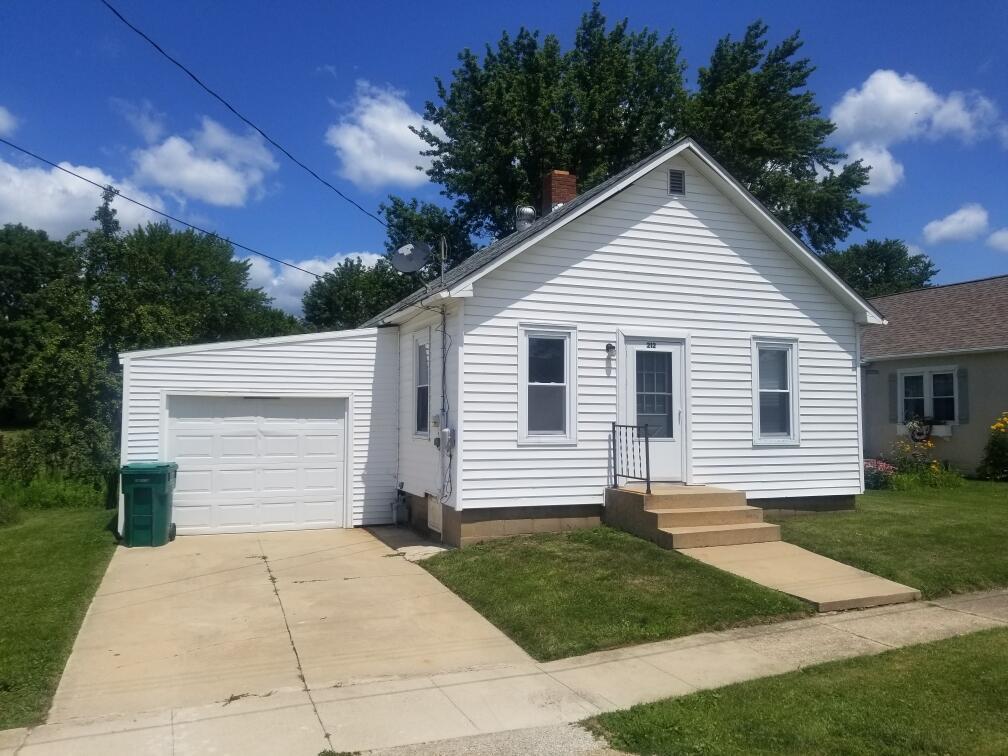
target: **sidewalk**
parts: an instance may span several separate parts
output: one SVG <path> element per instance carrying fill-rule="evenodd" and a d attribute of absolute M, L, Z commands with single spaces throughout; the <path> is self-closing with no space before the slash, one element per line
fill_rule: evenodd
<path fill-rule="evenodd" d="M 135 717 L 68 722 L 0 733 L 0 755 L 30 756 L 45 754 L 165 754 L 284 754 L 315 756 L 322 750 L 363 751 L 426 743 L 427 747 L 403 749 L 402 753 L 455 753 L 455 747 L 438 741 L 569 724 L 598 713 L 749 679 L 785 673 L 801 667 L 949 637 L 1008 624 L 1008 590 L 835 614 L 827 614 L 785 623 L 702 634 L 545 663 L 525 663 L 439 675 L 389 679 L 338 687 L 312 687 L 311 698 L 302 690 L 281 691 L 203 707 L 174 709 Z M 578 739 L 577 730 L 568 728 L 568 736 Z"/>

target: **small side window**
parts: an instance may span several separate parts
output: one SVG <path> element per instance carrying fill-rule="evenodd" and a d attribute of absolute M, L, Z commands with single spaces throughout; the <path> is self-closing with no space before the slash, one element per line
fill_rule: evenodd
<path fill-rule="evenodd" d="M 522 327 L 520 328 L 519 351 L 519 441 L 531 443 L 568 443 L 576 441 L 576 332 L 573 328 L 557 327 Z"/>
<path fill-rule="evenodd" d="M 798 444 L 798 390 L 797 345 L 795 341 L 756 339 L 753 345 L 754 444 Z"/>
<path fill-rule="evenodd" d="M 414 345 L 415 407 L 415 419 L 414 434 L 426 436 L 429 432 L 429 399 L 430 377 L 429 342 L 418 337 Z"/>

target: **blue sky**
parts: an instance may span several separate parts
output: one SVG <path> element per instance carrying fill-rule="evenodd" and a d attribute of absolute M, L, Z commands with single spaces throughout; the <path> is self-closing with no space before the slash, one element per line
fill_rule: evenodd
<path fill-rule="evenodd" d="M 939 283 L 1008 273 L 1008 3 L 972 2 L 967 12 L 948 2 L 892 3 L 746 2 L 693 3 L 603 2 L 610 20 L 628 15 L 632 26 L 677 32 L 691 85 L 720 35 L 742 33 L 750 20 L 764 18 L 774 41 L 799 28 L 807 54 L 818 67 L 811 83 L 820 104 L 841 125 L 835 143 L 873 164 L 869 229 L 850 238 L 897 236 L 930 254 L 941 269 Z M 172 212 L 271 254 L 322 271 L 346 254 L 381 252 L 384 230 L 264 145 L 248 129 L 113 17 L 97 0 L 6 0 L 0 7 L 0 135 Z M 413 170 L 417 146 L 406 128 L 433 92 L 433 77 L 450 75 L 460 48 L 482 46 L 521 25 L 555 32 L 567 43 L 589 2 L 456 3 L 296 1 L 281 3 L 116 0 L 119 10 L 195 70 L 285 146 L 365 206 L 373 209 L 389 193 L 435 200 L 439 191 Z M 98 199 L 96 190 L 59 176 L 0 145 L 0 223 L 24 222 L 59 235 L 85 225 Z M 296 312 L 307 277 L 259 260 L 252 279 L 275 295 L 279 305 Z M 122 206 L 125 223 L 146 220 L 141 212 Z"/>

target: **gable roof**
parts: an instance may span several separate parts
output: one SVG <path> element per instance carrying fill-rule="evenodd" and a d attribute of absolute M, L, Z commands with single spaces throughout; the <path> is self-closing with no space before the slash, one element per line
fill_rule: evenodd
<path fill-rule="evenodd" d="M 865 360 L 918 355 L 922 356 L 956 352 L 1008 350 L 1008 274 L 989 278 L 920 289 L 870 300 L 871 304 L 884 314 L 889 324 L 886 328 L 870 328 L 865 330 L 862 340 L 862 355 Z"/>
<path fill-rule="evenodd" d="M 619 193 L 670 158 L 682 154 L 696 159 L 690 161 L 708 180 L 721 184 L 729 195 L 740 201 L 748 215 L 854 313 L 858 322 L 880 324 L 884 322 L 880 314 L 830 270 L 826 265 L 706 152 L 690 138 L 684 138 L 644 159 L 536 220 L 529 228 L 509 235 L 480 250 L 425 288 L 415 292 L 366 322 L 362 327 L 390 324 L 404 320 L 413 314 L 412 310 L 431 299 L 468 295 L 467 291 L 476 280 L 591 209 Z"/>

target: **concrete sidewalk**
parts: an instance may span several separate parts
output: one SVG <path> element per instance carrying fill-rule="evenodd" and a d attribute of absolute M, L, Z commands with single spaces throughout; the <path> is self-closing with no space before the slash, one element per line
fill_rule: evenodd
<path fill-rule="evenodd" d="M 686 549 L 680 549 L 681 553 L 722 570 L 810 602 L 821 612 L 860 609 L 919 600 L 922 596 L 919 590 L 890 580 L 782 541 L 768 542 Z"/>
<path fill-rule="evenodd" d="M 176 708 L 128 717 L 71 721 L 0 734 L 0 754 L 103 754 L 275 754 L 314 756 L 327 747 L 338 752 L 406 747 L 401 753 L 459 753 L 458 745 L 440 741 L 477 737 L 469 743 L 496 742 L 499 753 L 508 753 L 507 744 L 549 737 L 571 737 L 571 752 L 601 753 L 575 729 L 558 727 L 601 712 L 754 678 L 784 673 L 822 662 L 859 656 L 990 628 L 1008 626 L 1008 590 L 836 614 L 828 614 L 791 622 L 709 633 L 545 663 L 524 662 L 471 671 L 392 678 L 347 685 L 311 685 L 309 690 L 283 690 L 210 706 Z M 531 728 L 553 728 L 495 739 L 479 740 L 484 735 Z"/>

